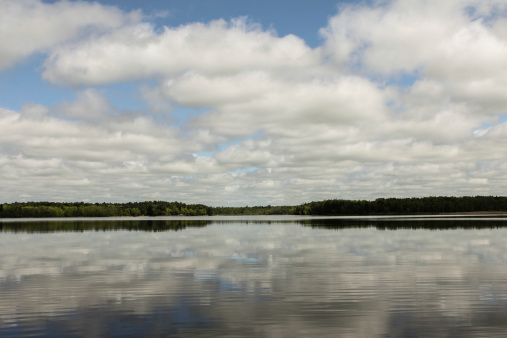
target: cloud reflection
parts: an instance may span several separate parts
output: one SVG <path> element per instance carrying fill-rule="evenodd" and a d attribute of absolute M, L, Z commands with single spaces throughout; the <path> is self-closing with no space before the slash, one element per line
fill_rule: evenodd
<path fill-rule="evenodd" d="M 29 327 L 42 334 L 120 335 L 124 332 L 143 335 L 173 334 L 193 336 L 211 334 L 225 336 L 276 336 L 301 335 L 378 336 L 388 334 L 402 336 L 420 332 L 435 336 L 452 332 L 473 336 L 473 326 L 479 327 L 490 336 L 506 326 L 507 293 L 504 287 L 507 277 L 507 229 L 464 230 L 460 229 L 439 231 L 417 230 L 384 231 L 373 228 L 343 228 L 338 230 L 304 227 L 294 224 L 246 224 L 238 223 L 220 224 L 174 232 L 133 232 L 129 231 L 33 234 L 0 233 L 0 334 L 14 336 Z"/>

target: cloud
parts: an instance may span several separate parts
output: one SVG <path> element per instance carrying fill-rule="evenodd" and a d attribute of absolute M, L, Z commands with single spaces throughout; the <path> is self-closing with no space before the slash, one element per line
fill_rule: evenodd
<path fill-rule="evenodd" d="M 77 100 L 73 103 L 63 103 L 58 106 L 57 109 L 64 117 L 71 119 L 91 120 L 92 121 L 100 120 L 113 110 L 106 98 L 97 91 L 93 89 L 88 89 L 78 93 Z"/>
<path fill-rule="evenodd" d="M 130 14 L 97 4 L 60 2 L 52 5 L 33 2 L 33 10 L 37 15 L 56 8 L 60 11 L 82 8 L 116 15 L 109 25 L 80 26 L 64 40 L 56 35 L 44 47 L 48 53 L 42 78 L 74 92 L 77 99 L 50 106 L 36 102 L 16 111 L 0 109 L 0 178 L 12 199 L 21 199 L 21 194 L 51 198 L 108 200 L 171 199 L 210 204 L 292 204 L 328 198 L 370 199 L 382 196 L 398 196 L 503 194 L 506 162 L 503 146 L 507 136 L 505 117 L 507 78 L 506 1 L 428 1 L 409 2 L 395 0 L 370 4 L 342 5 L 321 31 L 324 45 L 313 49 L 293 34 L 280 37 L 245 18 L 190 23 L 174 27 L 157 28 L 141 13 Z M 136 94 L 146 102 L 146 109 L 116 108 L 110 93 L 129 80 L 140 84 Z M 57 176 L 69 186 L 83 187 L 72 194 L 61 188 L 55 194 L 46 189 Z"/>
<path fill-rule="evenodd" d="M 497 1 L 485 2 L 474 0 L 454 0 L 443 2 L 429 0 L 414 2 L 394 0 L 370 7 L 361 5 L 347 6 L 329 21 L 329 25 L 321 30 L 321 34 L 327 39 L 325 47 L 336 62 L 359 62 L 360 66 L 382 74 L 390 74 L 403 71 L 410 72 L 422 68 L 429 74 L 440 74 L 445 77 L 449 75 L 468 77 L 491 72 L 491 62 L 498 67 L 506 61 L 501 56 L 506 52 L 502 36 L 491 27 L 505 23 L 505 17 L 488 17 L 495 11 L 501 11 L 507 9 L 507 1 Z"/>
<path fill-rule="evenodd" d="M 135 22 L 140 20 L 140 14 L 135 12 L 126 14 L 115 8 L 94 3 L 62 1 L 51 4 L 43 3 L 36 0 L 21 0 L 17 1 L 1 0 L 0 5 L 2 12 L 0 16 L 1 23 L 0 28 L 0 70 L 10 67 L 24 58 L 34 53 L 48 51 L 60 44 L 79 37 L 95 32 L 102 32 L 129 22 Z"/>
<path fill-rule="evenodd" d="M 166 91 L 178 102 L 188 103 L 205 101 L 209 96 L 210 90 L 213 98 L 220 100 L 221 96 L 234 95 L 238 96 L 241 89 L 229 92 L 228 88 L 244 81 L 257 88 L 263 88 L 265 91 L 246 89 L 243 93 L 251 97 L 238 100 L 230 98 L 221 104 L 217 102 L 211 106 L 216 108 L 209 113 L 196 117 L 189 125 L 193 127 L 202 127 L 206 126 L 216 132 L 231 136 L 241 133 L 245 136 L 259 129 L 263 130 L 270 135 L 289 136 L 286 134 L 304 132 L 316 125 L 326 125 L 326 129 L 353 125 L 375 123 L 382 119 L 386 113 L 385 104 L 386 97 L 376 86 L 367 80 L 357 77 L 343 77 L 327 80 L 293 80 L 285 81 L 268 76 L 257 77 L 253 80 L 249 74 L 246 80 L 243 74 L 232 78 L 226 79 L 222 78 L 217 81 L 210 80 L 206 89 L 204 81 L 200 83 L 202 90 L 190 95 L 192 85 L 188 85 L 185 79 L 170 86 Z"/>
<path fill-rule="evenodd" d="M 367 7 L 361 5 L 347 6 L 336 16 L 331 19 L 327 27 L 322 29 L 321 33 L 326 39 L 325 50 L 336 63 L 358 68 L 361 73 L 375 74 L 387 80 L 401 74 L 412 74 L 417 78 L 412 94 L 427 102 L 442 104 L 449 100 L 474 106 L 484 114 L 492 113 L 496 114 L 503 109 L 506 103 L 504 92 L 507 85 L 506 73 L 500 70 L 507 68 L 507 49 L 505 33 L 500 31 L 497 27 L 504 27 L 507 22 L 505 15 L 494 15 L 498 13 L 506 13 L 507 1 L 495 1 L 487 2 L 472 0 L 455 0 L 442 2 L 429 0 L 412 2 L 394 0 L 377 6 Z"/>
<path fill-rule="evenodd" d="M 54 49 L 45 65 L 43 78 L 51 82 L 73 85 L 90 85 L 149 78 L 169 77 L 182 74 L 190 69 L 212 75 L 229 74 L 244 70 L 270 69 L 289 72 L 293 69 L 304 67 L 318 62 L 316 55 L 300 38 L 290 35 L 280 38 L 268 31 L 264 31 L 257 25 L 249 24 L 245 18 L 232 20 L 229 24 L 223 20 L 212 21 L 208 24 L 194 23 L 174 28 L 165 27 L 162 33 L 157 33 L 152 25 L 145 23 L 122 27 L 107 34 L 81 41 L 70 48 L 66 46 Z"/>

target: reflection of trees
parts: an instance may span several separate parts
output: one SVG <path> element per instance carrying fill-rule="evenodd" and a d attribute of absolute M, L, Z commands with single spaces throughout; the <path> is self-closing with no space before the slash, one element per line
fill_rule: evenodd
<path fill-rule="evenodd" d="M 177 231 L 187 228 L 194 228 L 205 227 L 209 225 L 262 225 L 295 224 L 307 227 L 327 229 L 364 228 L 376 228 L 380 230 L 413 229 L 443 230 L 456 229 L 485 229 L 502 228 L 507 226 L 507 219 L 489 219 L 485 217 L 480 220 L 474 219 L 455 219 L 451 218 L 439 219 L 382 218 L 374 219 L 349 218 L 345 219 L 333 218 L 297 219 L 281 219 L 277 220 L 253 219 L 221 219 L 199 220 L 189 218 L 188 220 L 88 220 L 47 220 L 0 222 L 0 232 L 26 232 L 31 233 L 42 232 L 72 232 L 95 231 L 111 231 L 120 230 L 154 232 Z"/>
<path fill-rule="evenodd" d="M 40 221 L 18 222 L 12 222 L 0 223 L 0 232 L 26 232 L 30 233 L 41 232 L 64 232 L 68 231 L 72 232 L 95 231 L 113 231 L 118 230 L 141 231 L 151 232 L 168 231 L 175 231 L 182 230 L 188 227 L 205 227 L 211 223 L 211 221 L 203 220 L 127 220 L 101 221 L 79 220 L 71 221 Z"/>
<path fill-rule="evenodd" d="M 472 219 L 468 220 L 460 219 L 420 219 L 414 220 L 401 218 L 399 219 L 310 219 L 295 221 L 300 225 L 314 228 L 333 229 L 356 228 L 368 228 L 373 227 L 382 230 L 413 229 L 440 230 L 463 229 L 485 229 L 502 228 L 507 226 L 507 218 L 504 220 L 489 220 L 485 218 L 481 220 Z"/>
<path fill-rule="evenodd" d="M 264 221 L 228 220 L 213 221 L 187 220 L 80 221 L 80 223 L 119 224 L 126 230 L 127 223 L 144 223 L 142 228 L 153 230 L 168 224 L 174 229 L 212 224 L 225 225 L 185 232 L 151 234 L 138 227 L 133 230 L 141 233 L 82 234 L 5 236 L 0 261 L 5 276 L 0 281 L 0 336 L 21 336 L 20 331 L 9 331 L 3 323 L 20 323 L 19 327 L 35 328 L 48 335 L 117 336 L 292 336 L 295 332 L 305 336 L 365 336 L 470 336 L 478 327 L 485 336 L 502 336 L 507 324 L 505 307 L 507 303 L 505 291 L 506 271 L 503 267 L 506 237 L 506 231 L 481 232 L 467 231 L 446 232 L 426 231 L 387 232 L 361 229 L 340 232 L 326 230 L 368 227 L 407 229 L 418 228 L 421 223 L 444 224 L 430 229 L 449 229 L 459 223 L 467 223 L 467 227 L 489 226 L 497 221 L 422 220 L 322 219 L 275 220 L 258 232 L 255 225 L 269 223 Z M 236 258 L 257 257 L 261 263 L 253 264 Z M 473 244 L 476 239 L 491 240 L 491 245 Z M 478 264 L 482 256 L 489 260 L 486 265 Z M 34 223 L 75 223 L 50 221 Z M 310 226 L 323 229 L 313 231 Z"/>

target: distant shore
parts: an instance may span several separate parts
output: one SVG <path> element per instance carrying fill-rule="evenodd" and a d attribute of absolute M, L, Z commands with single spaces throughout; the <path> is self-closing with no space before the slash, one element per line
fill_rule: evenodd
<path fill-rule="evenodd" d="M 273 206 L 213 207 L 203 204 L 188 204 L 181 202 L 153 201 L 118 203 L 59 202 L 24 202 L 4 203 L 0 204 L 0 218 L 33 218 L 56 217 L 108 217 L 165 216 L 206 216 L 221 215 L 225 216 L 286 215 L 313 216 L 358 216 L 403 215 L 478 215 L 507 214 L 507 197 L 495 196 L 469 196 L 455 197 L 441 196 L 437 197 L 431 196 L 418 198 L 378 198 L 372 201 L 362 200 L 346 200 L 342 199 L 326 200 L 301 204 L 296 206 L 290 205 Z"/>

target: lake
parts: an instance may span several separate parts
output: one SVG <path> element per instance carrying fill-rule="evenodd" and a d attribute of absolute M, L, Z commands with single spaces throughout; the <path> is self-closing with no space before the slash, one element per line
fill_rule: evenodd
<path fill-rule="evenodd" d="M 0 220 L 0 336 L 72 336 L 105 337 L 111 336 L 246 337 L 503 337 L 507 331 L 507 226 L 507 217 L 441 217 L 319 218 L 286 216 L 238 217 L 215 217 Z"/>

